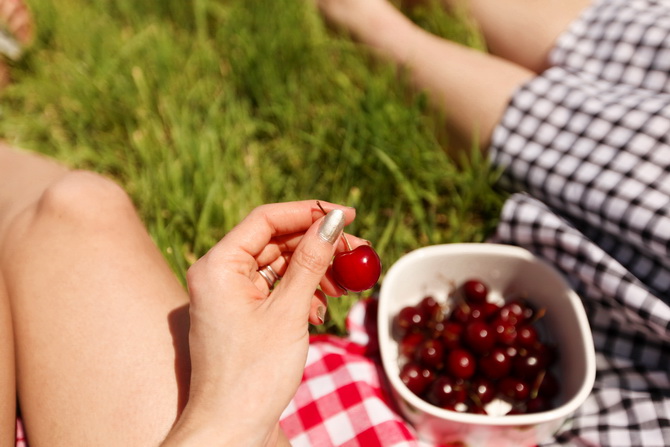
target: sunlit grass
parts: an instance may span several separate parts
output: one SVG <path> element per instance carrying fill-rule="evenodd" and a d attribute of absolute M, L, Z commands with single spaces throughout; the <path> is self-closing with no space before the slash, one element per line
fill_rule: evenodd
<path fill-rule="evenodd" d="M 33 0 L 31 4 L 36 14 L 40 37 L 26 59 L 12 69 L 17 82 L 2 94 L 0 125 L 2 137 L 18 145 L 46 153 L 74 167 L 91 169 L 113 177 L 128 190 L 158 245 L 182 281 L 186 268 L 253 208 L 261 203 L 316 198 L 358 207 L 359 218 L 348 230 L 373 242 L 387 268 L 405 252 L 427 244 L 484 240 L 495 223 L 502 198 L 491 186 L 495 176 L 481 156 L 459 169 L 448 156 L 439 118 L 429 110 L 424 97 L 409 94 L 398 72 L 374 60 L 364 49 L 325 26 L 308 2 L 301 0 L 214 0 L 141 2 L 126 0 Z M 474 46 L 482 45 L 477 33 L 463 20 L 432 10 L 414 16 L 424 27 Z M 341 334 L 346 310 L 359 295 L 331 300 L 326 331 Z"/>

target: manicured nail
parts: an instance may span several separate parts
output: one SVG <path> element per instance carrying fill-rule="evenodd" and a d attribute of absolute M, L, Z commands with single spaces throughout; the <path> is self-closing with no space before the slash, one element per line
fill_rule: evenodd
<path fill-rule="evenodd" d="M 325 320 L 325 316 L 326 310 L 324 306 L 318 306 L 317 310 L 316 311 L 316 315 L 321 324 L 324 324 Z"/>
<path fill-rule="evenodd" d="M 345 216 L 343 211 L 339 209 L 336 209 L 331 211 L 326 215 L 321 224 L 318 231 L 319 236 L 325 241 L 331 244 L 335 243 L 344 229 L 345 220 Z"/>

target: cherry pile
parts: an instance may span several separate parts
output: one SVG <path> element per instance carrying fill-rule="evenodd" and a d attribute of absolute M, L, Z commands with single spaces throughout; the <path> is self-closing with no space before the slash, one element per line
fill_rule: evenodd
<path fill-rule="evenodd" d="M 530 304 L 519 298 L 508 299 L 501 305 L 490 302 L 487 284 L 477 279 L 468 279 L 450 293 L 451 306 L 439 302 L 432 296 L 425 296 L 418 304 L 402 308 L 393 320 L 394 337 L 398 340 L 401 369 L 400 378 L 412 392 L 433 405 L 454 411 L 487 414 L 486 405 L 497 399 L 508 402 L 511 408 L 506 414 L 520 414 L 544 411 L 553 408 L 553 402 L 561 388 L 552 368 L 556 361 L 557 352 L 554 346 L 543 341 L 539 328 L 539 321 L 545 312 L 533 308 Z"/>

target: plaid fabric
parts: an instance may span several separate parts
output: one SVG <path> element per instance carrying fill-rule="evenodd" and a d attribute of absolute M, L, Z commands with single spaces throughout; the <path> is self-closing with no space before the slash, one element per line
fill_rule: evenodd
<path fill-rule="evenodd" d="M 16 426 L 16 440 L 15 447 L 27 447 L 27 443 L 22 422 L 20 419 L 17 419 Z"/>
<path fill-rule="evenodd" d="M 302 382 L 294 398 L 281 417 L 281 425 L 294 447 L 324 447 L 333 446 L 362 447 L 388 446 L 401 447 L 420 447 L 425 445 L 418 441 L 413 429 L 400 417 L 388 395 L 376 342 L 376 301 L 371 299 L 356 303 L 350 311 L 347 321 L 349 335 L 347 339 L 331 336 L 315 336 L 311 338 L 308 359 Z"/>
<path fill-rule="evenodd" d="M 493 138 L 493 162 L 506 168 L 506 181 L 520 191 L 506 203 L 495 241 L 521 245 L 560 268 L 583 299 L 593 332 L 598 356 L 598 375 L 592 396 L 576 414 L 571 427 L 558 434 L 555 445 L 670 446 L 670 306 L 670 42 L 670 1 L 602 0 L 593 4 L 560 38 L 551 56 L 552 68 L 522 87 L 514 96 Z"/>

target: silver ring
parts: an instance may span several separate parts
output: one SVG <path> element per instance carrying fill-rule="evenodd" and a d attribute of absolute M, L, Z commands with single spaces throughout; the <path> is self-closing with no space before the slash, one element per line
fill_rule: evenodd
<path fill-rule="evenodd" d="M 258 270 L 258 273 L 265 279 L 268 284 L 269 288 L 273 288 L 274 285 L 280 277 L 274 270 L 270 265 L 266 265 Z"/>

